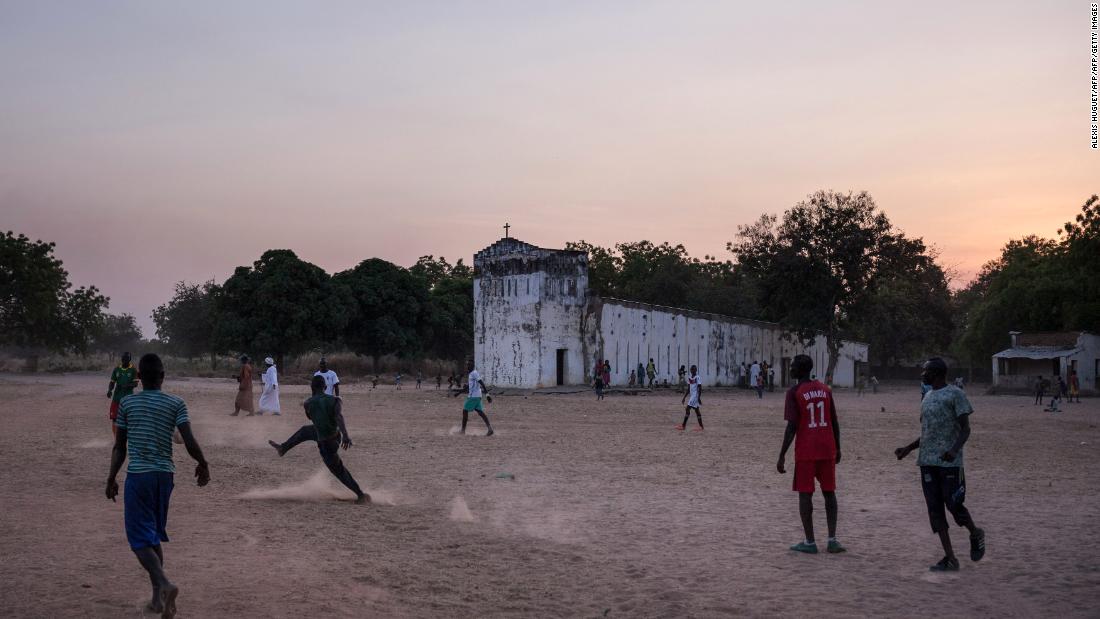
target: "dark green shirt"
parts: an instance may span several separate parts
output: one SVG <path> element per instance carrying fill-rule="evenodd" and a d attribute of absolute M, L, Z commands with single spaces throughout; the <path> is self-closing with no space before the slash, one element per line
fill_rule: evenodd
<path fill-rule="evenodd" d="M 324 394 L 319 394 L 311 397 L 305 401 L 305 407 L 308 415 L 316 429 L 318 437 L 322 439 L 327 439 L 339 434 L 339 427 L 337 421 L 337 398 Z"/>
<path fill-rule="evenodd" d="M 110 380 L 115 383 L 112 399 L 115 402 L 120 402 L 123 397 L 134 394 L 138 373 L 136 367 L 131 364 L 125 368 L 121 366 L 116 367 L 112 372 Z"/>

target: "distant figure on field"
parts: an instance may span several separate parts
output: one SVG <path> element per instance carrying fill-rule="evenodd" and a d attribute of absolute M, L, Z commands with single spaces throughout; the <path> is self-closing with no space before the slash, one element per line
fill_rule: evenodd
<path fill-rule="evenodd" d="M 677 371 L 678 379 L 678 388 L 681 393 L 685 392 L 687 383 L 686 382 L 686 370 L 685 365 L 681 365 Z"/>
<path fill-rule="evenodd" d="M 958 387 L 960 389 L 964 389 L 965 387 L 965 382 L 963 376 L 959 376 L 955 378 L 954 382 L 954 386 Z"/>
<path fill-rule="evenodd" d="M 474 362 L 470 360 L 467 367 L 469 372 L 466 388 L 457 392 L 455 396 L 466 393 L 467 397 L 464 403 L 462 414 L 461 434 L 465 434 L 469 411 L 476 411 L 486 425 L 487 431 L 486 436 L 492 436 L 494 432 L 483 408 L 481 401 L 483 392 L 486 400 L 491 404 L 492 400 L 487 388 L 481 378 L 479 372 L 475 369 Z"/>
<path fill-rule="evenodd" d="M 656 374 L 656 367 L 652 358 L 650 358 L 648 363 L 646 367 L 646 374 L 648 378 L 649 387 L 653 387 Z"/>
<path fill-rule="evenodd" d="M 645 387 L 645 381 L 646 383 L 645 375 L 646 377 L 644 365 L 639 361 L 637 368 L 637 383 L 639 387 Z"/>
<path fill-rule="evenodd" d="M 116 420 L 121 400 L 125 397 L 133 394 L 139 377 L 137 368 L 132 365 L 130 352 L 125 352 L 121 355 L 119 364 L 111 373 L 106 397 L 110 398 L 109 417 L 111 421 L 113 434 L 117 434 Z"/>
<path fill-rule="evenodd" d="M 234 411 L 230 416 L 237 416 L 243 410 L 249 414 L 245 416 L 253 416 L 255 411 L 253 400 L 253 368 L 248 355 L 241 355 L 240 360 L 241 366 L 238 373 L 235 377 L 238 382 L 238 392 L 235 399 L 235 406 Z"/>
<path fill-rule="evenodd" d="M 372 382 L 372 390 L 376 389 L 377 386 L 380 378 L 377 374 L 375 374 L 372 379 L 371 384 Z"/>
<path fill-rule="evenodd" d="M 744 361 L 738 367 L 738 386 L 741 388 L 746 388 L 748 383 L 747 382 L 747 373 L 748 369 Z"/>
<path fill-rule="evenodd" d="M 945 511 L 949 511 L 958 525 L 967 528 L 970 534 L 970 559 L 978 562 L 985 554 L 985 532 L 976 526 L 964 503 L 966 492 L 964 470 L 963 448 L 971 433 L 969 418 L 974 410 L 963 391 L 946 383 L 947 364 L 941 358 L 932 358 L 925 362 L 921 380 L 933 388 L 924 398 L 921 407 L 921 437 L 910 444 L 894 450 L 899 461 L 919 447 L 918 463 L 932 531 L 939 535 L 945 556 L 930 568 L 931 572 L 958 571 L 959 563 L 952 546 Z"/>
<path fill-rule="evenodd" d="M 326 385 L 324 377 L 315 374 L 311 381 L 312 396 L 303 403 L 305 414 L 312 424 L 303 426 L 285 442 L 281 444 L 271 441 L 267 441 L 281 457 L 297 445 L 306 441 L 315 441 L 325 465 L 336 478 L 355 494 L 357 504 L 370 503 L 370 496 L 362 491 L 360 487 L 340 459 L 338 450 L 342 447 L 346 450 L 353 445 L 342 414 L 342 402 L 340 398 L 325 393 Z"/>
<path fill-rule="evenodd" d="M 266 412 L 275 415 L 280 415 L 281 411 L 278 388 L 278 375 L 274 360 L 270 357 L 265 357 L 266 370 L 262 376 L 263 388 L 259 401 L 259 408 L 258 413 L 261 415 Z"/>
<path fill-rule="evenodd" d="M 186 406 L 182 399 L 161 391 L 165 372 L 161 359 L 156 354 L 145 354 L 138 362 L 143 391 L 127 397 L 121 402 L 117 419 L 117 429 L 105 494 L 113 502 L 120 491 L 116 476 L 129 456 L 124 492 L 124 519 L 127 541 L 139 562 L 148 574 L 152 589 L 152 598 L 145 610 L 170 618 L 175 616 L 179 588 L 168 580 L 163 570 L 164 560 L 162 542 L 169 541 L 166 529 L 170 497 L 174 486 L 174 465 L 172 457 L 173 433 L 178 429 L 188 453 L 197 463 L 194 475 L 199 487 L 206 486 L 210 478 L 208 464 L 192 433 Z"/>
<path fill-rule="evenodd" d="M 1076 370 L 1072 370 L 1070 373 L 1069 388 L 1069 397 L 1068 402 L 1072 403 L 1076 397 L 1076 403 L 1080 403 L 1080 399 L 1079 395 L 1080 391 L 1080 387 L 1078 375 Z"/>
<path fill-rule="evenodd" d="M 774 392 L 775 383 L 774 382 L 774 373 L 775 375 L 774 367 L 769 366 L 768 371 L 768 392 Z"/>
<path fill-rule="evenodd" d="M 441 374 L 437 374 L 436 381 L 436 386 L 437 390 L 441 389 L 442 379 L 442 378 Z"/>
<path fill-rule="evenodd" d="M 455 388 L 455 377 L 453 373 L 449 376 L 448 381 L 448 386 L 449 390 L 451 390 Z"/>
<path fill-rule="evenodd" d="M 594 389 L 596 393 L 598 402 L 599 401 L 604 399 L 603 389 L 605 385 L 602 376 L 597 375 L 593 382 Z"/>
<path fill-rule="evenodd" d="M 870 382 L 873 394 L 877 394 L 878 386 L 879 386 L 879 382 L 876 376 L 872 375 L 870 378 Z"/>
<path fill-rule="evenodd" d="M 397 373 L 395 376 L 395 388 L 398 390 L 402 389 L 401 388 L 402 373 Z"/>
<path fill-rule="evenodd" d="M 1060 412 L 1060 405 L 1062 400 L 1059 392 L 1055 392 L 1052 396 L 1047 407 L 1043 410 L 1046 412 Z"/>
<path fill-rule="evenodd" d="M 631 370 L 628 380 L 628 386 L 633 387 L 636 385 L 636 381 L 637 379 L 635 370 Z"/>
<path fill-rule="evenodd" d="M 611 365 L 609 360 L 605 360 L 602 367 L 602 372 L 601 376 L 605 387 L 610 386 L 611 378 Z"/>
<path fill-rule="evenodd" d="M 776 468 L 779 473 L 785 473 L 785 456 L 792 442 L 795 442 L 795 468 L 792 489 L 799 493 L 799 511 L 806 539 L 790 547 L 794 551 L 817 555 L 812 515 L 813 509 L 812 502 L 816 478 L 824 497 L 828 532 L 827 553 L 843 553 L 845 549 L 836 538 L 838 510 L 835 492 L 836 486 L 836 466 L 841 461 L 840 434 L 837 414 L 831 389 L 822 383 L 809 378 L 814 363 L 808 355 L 794 356 L 790 366 L 791 378 L 798 382 L 787 391 L 784 415 L 787 424 Z"/>
<path fill-rule="evenodd" d="M 697 367 L 692 365 L 690 371 L 690 377 L 686 380 L 688 391 L 682 396 L 682 405 L 685 405 L 685 416 L 681 424 L 677 426 L 678 430 L 683 431 L 690 418 L 691 411 L 694 410 L 696 415 L 698 426 L 695 431 L 703 431 L 704 428 L 700 413 L 702 388 L 701 380 L 697 373 Z"/>
<path fill-rule="evenodd" d="M 1035 405 L 1041 405 L 1047 389 L 1049 386 L 1049 382 L 1041 375 L 1039 375 L 1035 384 L 1035 392 L 1036 396 Z"/>
<path fill-rule="evenodd" d="M 321 357 L 318 364 L 318 369 L 314 375 L 323 378 L 325 385 L 324 393 L 331 396 L 340 397 L 340 381 L 337 374 L 328 367 L 326 357 Z"/>
<path fill-rule="evenodd" d="M 1068 385 L 1061 375 L 1059 374 L 1057 378 L 1057 392 L 1064 400 L 1068 395 Z"/>
<path fill-rule="evenodd" d="M 749 370 L 750 382 L 752 388 L 756 390 L 758 399 L 762 399 L 762 394 L 763 388 L 762 381 L 761 366 L 754 360 Z"/>
<path fill-rule="evenodd" d="M 422 381 L 423 378 L 422 371 L 418 370 L 416 377 L 416 380 L 415 389 L 421 389 Z"/>

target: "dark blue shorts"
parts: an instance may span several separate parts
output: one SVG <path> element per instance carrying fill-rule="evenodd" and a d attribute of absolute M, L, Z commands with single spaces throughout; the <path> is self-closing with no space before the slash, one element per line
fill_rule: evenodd
<path fill-rule="evenodd" d="M 158 545 L 169 540 L 166 530 L 170 496 L 174 487 L 173 474 L 165 472 L 148 472 L 144 473 L 128 473 L 125 481 L 124 494 L 124 519 L 127 538 L 132 550 Z"/>

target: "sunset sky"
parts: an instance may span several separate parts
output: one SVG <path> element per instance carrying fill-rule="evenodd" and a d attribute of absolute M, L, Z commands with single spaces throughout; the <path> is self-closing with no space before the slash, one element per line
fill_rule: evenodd
<path fill-rule="evenodd" d="M 1051 236 L 1100 185 L 1100 152 L 1089 149 L 1088 2 L 527 2 L 14 2 L 0 2 L 0 227 L 55 242 L 75 284 L 97 284 L 112 300 L 110 311 L 133 313 L 152 338 L 150 310 L 168 299 L 175 281 L 224 280 L 237 265 L 251 264 L 267 248 L 286 248 L 334 273 L 375 255 L 407 266 L 424 253 L 464 259 L 501 236 L 506 220 L 518 238 L 552 248 L 580 238 L 600 244 L 646 239 L 684 244 L 693 255 L 723 255 L 738 226 L 786 209 L 816 189 L 868 190 L 898 227 L 935 245 L 964 281 L 1008 239 L 1032 233 Z"/>

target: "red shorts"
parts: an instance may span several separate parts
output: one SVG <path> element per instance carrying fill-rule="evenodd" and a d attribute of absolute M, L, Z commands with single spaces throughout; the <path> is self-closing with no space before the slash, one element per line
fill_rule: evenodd
<path fill-rule="evenodd" d="M 836 465 L 835 458 L 828 459 L 808 460 L 796 461 L 793 482 L 793 490 L 802 493 L 813 493 L 815 489 L 814 479 L 818 480 L 822 492 L 834 492 L 836 488 Z"/>
<path fill-rule="evenodd" d="M 119 408 L 119 401 L 112 401 L 110 407 L 109 412 L 109 416 L 110 420 L 114 421 L 117 419 L 117 415 Z"/>

